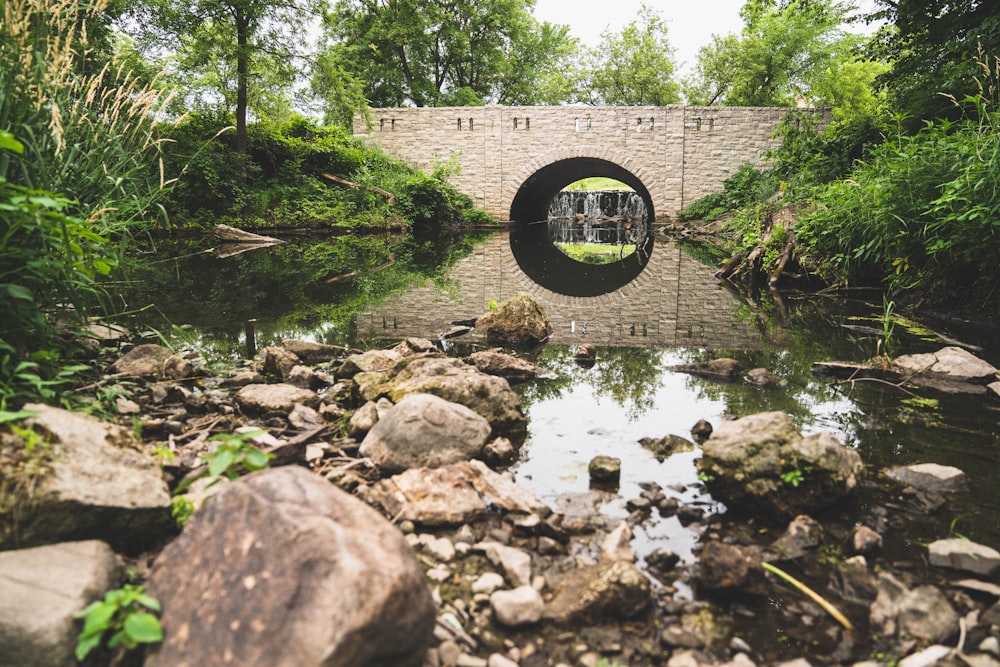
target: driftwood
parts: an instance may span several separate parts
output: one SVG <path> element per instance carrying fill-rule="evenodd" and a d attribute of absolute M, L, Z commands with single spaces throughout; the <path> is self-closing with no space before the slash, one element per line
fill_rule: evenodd
<path fill-rule="evenodd" d="M 363 188 L 370 191 L 385 197 L 390 206 L 394 206 L 395 199 L 394 195 L 383 189 L 373 186 L 361 185 L 327 173 L 320 174 L 325 178 L 335 183 L 346 186 L 356 188 Z"/>
<path fill-rule="evenodd" d="M 762 238 L 752 249 L 737 251 L 715 274 L 716 278 L 754 282 L 766 272 L 767 284 L 773 288 L 783 276 L 802 278 L 801 274 L 790 274 L 789 269 L 796 264 L 795 252 L 798 244 L 793 228 L 799 212 L 792 206 L 786 206 L 768 215 L 764 220 Z M 784 234 L 776 260 L 768 266 L 764 266 L 764 258 L 774 244 L 776 233 Z"/>
<path fill-rule="evenodd" d="M 215 236 L 223 242 L 231 243 L 252 244 L 279 244 L 284 242 L 280 239 L 261 235 L 243 230 L 223 224 L 218 224 L 214 231 Z"/>
<path fill-rule="evenodd" d="M 250 251 L 275 246 L 281 242 L 256 242 L 250 243 L 238 241 L 227 241 L 213 251 L 216 258 L 222 259 L 241 254 Z"/>

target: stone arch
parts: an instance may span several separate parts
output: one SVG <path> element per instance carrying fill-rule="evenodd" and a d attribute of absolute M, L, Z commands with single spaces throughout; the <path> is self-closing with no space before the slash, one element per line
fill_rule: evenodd
<path fill-rule="evenodd" d="M 545 219 L 552 196 L 567 185 L 583 178 L 593 176 L 603 176 L 616 179 L 632 187 L 645 203 L 649 222 L 655 220 L 655 203 L 646 184 L 653 182 L 654 176 L 643 164 L 619 151 L 598 149 L 586 150 L 569 148 L 554 151 L 526 163 L 523 167 L 504 179 L 503 195 L 503 205 L 509 212 L 509 220 L 527 222 Z"/>

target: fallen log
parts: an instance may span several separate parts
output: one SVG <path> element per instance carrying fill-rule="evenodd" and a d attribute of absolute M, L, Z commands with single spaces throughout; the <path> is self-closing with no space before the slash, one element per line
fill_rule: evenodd
<path fill-rule="evenodd" d="M 224 242 L 236 243 L 269 244 L 279 244 L 284 242 L 283 240 L 254 233 L 243 230 L 224 224 L 218 224 L 214 231 L 215 236 Z"/>

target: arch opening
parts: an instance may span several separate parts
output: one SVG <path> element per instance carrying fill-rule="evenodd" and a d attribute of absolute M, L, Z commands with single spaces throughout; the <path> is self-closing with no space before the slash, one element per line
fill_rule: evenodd
<path fill-rule="evenodd" d="M 645 206 L 647 224 L 656 218 L 651 196 L 642 181 L 628 170 L 612 162 L 597 158 L 576 157 L 563 159 L 552 163 L 540 169 L 526 179 L 513 199 L 510 211 L 510 220 L 516 223 L 528 223 L 546 220 L 552 199 L 566 186 L 589 177 L 602 177 L 619 181 L 633 190 L 642 200 Z"/>

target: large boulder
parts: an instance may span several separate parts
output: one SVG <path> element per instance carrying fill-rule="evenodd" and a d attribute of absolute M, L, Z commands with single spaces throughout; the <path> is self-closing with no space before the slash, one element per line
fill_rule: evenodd
<path fill-rule="evenodd" d="M 650 580 L 632 563 L 627 561 L 604 562 L 574 568 L 565 573 L 558 581 L 554 582 L 555 596 L 545 610 L 544 617 L 560 624 L 571 623 L 612 621 L 616 622 L 637 617 L 646 611 L 652 603 Z"/>
<path fill-rule="evenodd" d="M 36 413 L 25 423 L 45 440 L 36 444 L 28 456 L 38 456 L 36 464 L 47 468 L 28 495 L 17 470 L 0 471 L 9 483 L 0 485 L 6 497 L 0 499 L 0 548 L 27 547 L 61 541 L 99 539 L 107 542 L 122 553 L 136 554 L 165 540 L 174 530 L 169 493 L 159 468 L 150 457 L 137 450 L 138 444 L 132 431 L 87 415 L 39 404 L 27 404 L 23 409 Z M 24 452 L 24 444 L 9 436 L 4 441 L 3 448 L 15 447 Z"/>
<path fill-rule="evenodd" d="M 546 340 L 552 334 L 552 327 L 543 308 L 534 297 L 526 293 L 520 293 L 499 304 L 497 308 L 479 318 L 476 323 L 476 330 L 482 334 L 491 345 L 518 347 L 533 347 Z"/>
<path fill-rule="evenodd" d="M 266 665 L 277 667 L 360 667 L 421 665 L 435 623 L 435 608 L 417 560 L 400 532 L 374 510 L 304 468 L 289 467 L 255 473 L 225 486 L 194 515 L 181 535 L 156 558 L 147 588 L 163 605 L 164 642 L 147 658 L 146 667 L 219 664 Z"/>
<path fill-rule="evenodd" d="M 121 561 L 106 543 L 95 540 L 63 543 L 0 553 L 0 639 L 0 667 L 63 667 L 74 664 L 74 651 L 80 627 L 72 615 L 104 596 L 106 590 L 118 588 L 122 572 Z"/>
<path fill-rule="evenodd" d="M 484 373 L 458 359 L 445 357 L 432 353 L 422 353 L 403 358 L 387 371 L 360 372 L 353 377 L 364 400 L 376 400 L 381 396 L 386 396 L 395 403 L 399 403 L 406 395 L 420 393 L 431 394 L 452 402 L 464 405 L 482 416 L 490 423 L 494 436 L 505 436 L 517 445 L 525 440 L 527 421 L 520 407 L 520 400 L 506 379 Z"/>
<path fill-rule="evenodd" d="M 984 382 L 996 379 L 998 369 L 960 347 L 949 346 L 932 353 L 903 355 L 893 359 L 893 368 L 907 375 L 914 374 L 926 376 L 935 376 L 943 379 L 961 382 Z"/>
<path fill-rule="evenodd" d="M 703 456 L 698 462 L 699 472 L 713 496 L 737 512 L 762 511 L 776 514 L 783 518 L 829 506 L 853 492 L 863 469 L 860 454 L 842 444 L 830 432 L 804 436 L 800 434 L 787 414 L 782 412 L 767 412 L 721 423 L 703 445 Z"/>
<path fill-rule="evenodd" d="M 360 445 L 360 453 L 370 458 L 385 471 L 395 473 L 411 468 L 438 467 L 475 457 L 481 453 L 490 433 L 490 425 L 483 417 L 463 405 L 451 402 L 430 394 L 411 394 L 406 396 L 371 428 Z"/>

